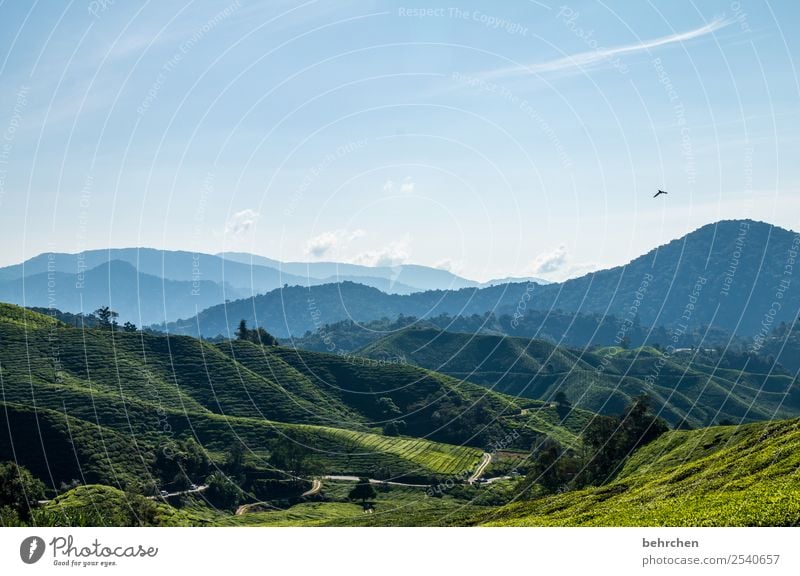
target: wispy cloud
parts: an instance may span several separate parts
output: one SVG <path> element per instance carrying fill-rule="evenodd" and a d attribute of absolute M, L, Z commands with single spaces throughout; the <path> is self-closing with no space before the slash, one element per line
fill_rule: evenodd
<path fill-rule="evenodd" d="M 606 62 L 618 56 L 651 50 L 666 45 L 683 42 L 710 34 L 732 23 L 732 20 L 718 18 L 698 28 L 631 44 L 607 48 L 603 47 L 547 61 L 523 65 L 506 66 L 486 72 L 481 76 L 494 78 L 516 76 L 532 74 L 542 74 L 582 69 Z"/>
<path fill-rule="evenodd" d="M 364 230 L 358 229 L 351 231 L 342 229 L 325 232 L 309 239 L 306 244 L 306 254 L 316 258 L 336 254 L 348 246 L 354 240 L 362 237 L 366 234 Z"/>
<path fill-rule="evenodd" d="M 386 181 L 383 186 L 383 192 L 392 193 L 398 192 L 402 194 L 410 194 L 414 193 L 416 185 L 409 175 L 402 180 L 404 181 L 397 183 L 391 180 Z"/>
<path fill-rule="evenodd" d="M 369 266 L 383 266 L 394 267 L 399 266 L 408 262 L 410 257 L 410 251 L 409 247 L 410 241 L 410 236 L 406 235 L 406 237 L 398 241 L 394 241 L 383 247 L 361 253 L 353 259 L 353 263 Z"/>
<path fill-rule="evenodd" d="M 569 258 L 569 254 L 565 246 L 563 244 L 551 252 L 539 254 L 530 266 L 534 274 L 547 274 L 559 271 L 566 265 Z"/>
<path fill-rule="evenodd" d="M 579 276 L 596 269 L 596 264 L 585 262 L 575 262 L 569 250 L 563 244 L 552 250 L 538 255 L 526 269 L 531 275 L 544 278 L 555 281 L 560 281 Z"/>
<path fill-rule="evenodd" d="M 225 236 L 234 239 L 240 239 L 248 234 L 254 229 L 256 224 L 260 217 L 260 214 L 254 210 L 248 208 L 234 214 L 227 219 L 224 232 Z"/>

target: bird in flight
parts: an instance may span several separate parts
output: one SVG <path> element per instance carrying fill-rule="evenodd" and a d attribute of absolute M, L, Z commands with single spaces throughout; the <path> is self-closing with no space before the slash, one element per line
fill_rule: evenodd
<path fill-rule="evenodd" d="M 668 194 L 667 192 L 659 189 L 655 195 L 652 197 L 655 198 L 662 194 Z"/>

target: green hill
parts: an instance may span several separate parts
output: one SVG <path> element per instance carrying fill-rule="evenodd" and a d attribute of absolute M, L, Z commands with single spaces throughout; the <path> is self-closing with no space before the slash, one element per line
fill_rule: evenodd
<path fill-rule="evenodd" d="M 191 439 L 203 447 L 214 465 L 225 465 L 238 445 L 244 450 L 244 475 L 280 474 L 270 460 L 281 445 L 299 445 L 313 462 L 313 469 L 327 473 L 366 475 L 373 477 L 433 478 L 472 469 L 490 442 L 516 431 L 514 439 L 526 448 L 537 433 L 550 433 L 568 443 L 576 443 L 584 418 L 571 418 L 569 427 L 560 425 L 552 408 L 536 402 L 514 399 L 419 367 L 366 362 L 361 359 L 257 345 L 243 341 L 210 344 L 190 337 L 69 327 L 49 316 L 4 304 L 0 308 L 0 376 L 3 392 L 0 409 L 0 461 L 13 459 L 31 470 L 52 488 L 75 480 L 124 488 L 151 483 L 167 485 L 171 483 L 158 461 L 171 443 Z"/>
<path fill-rule="evenodd" d="M 564 392 L 574 406 L 601 413 L 616 414 L 637 395 L 647 392 L 662 417 L 675 426 L 685 422 L 692 426 L 704 426 L 724 421 L 741 422 L 793 417 L 800 414 L 800 387 L 793 376 L 779 371 L 749 372 L 723 367 L 721 356 L 712 351 L 665 351 L 649 347 L 628 350 L 613 347 L 591 350 L 572 350 L 543 341 L 495 335 L 446 332 L 433 328 L 407 328 L 363 347 L 358 354 L 374 359 L 397 358 L 460 379 L 464 379 L 506 394 L 549 401 L 559 392 Z"/>
<path fill-rule="evenodd" d="M 47 315 L 3 304 L 0 309 L 0 461 L 16 461 L 45 482 L 52 500 L 33 511 L 32 522 L 42 525 L 453 525 L 473 524 L 618 525 L 791 525 L 799 521 L 800 420 L 670 432 L 630 455 L 611 484 L 507 505 L 518 493 L 515 478 L 501 476 L 531 469 L 530 447 L 547 435 L 575 455 L 585 449 L 580 437 L 595 416 L 592 412 L 551 402 L 556 390 L 566 389 L 580 407 L 580 394 L 599 403 L 614 382 L 617 395 L 633 394 L 643 382 L 640 376 L 658 366 L 663 378 L 691 381 L 712 391 L 726 386 L 725 406 L 741 401 L 740 390 L 756 390 L 755 399 L 786 383 L 785 376 L 742 373 L 715 365 L 711 355 L 698 354 L 690 367 L 682 356 L 649 348 L 633 350 L 603 349 L 585 354 L 537 341 L 412 329 L 395 334 L 363 352 L 376 358 L 332 355 L 238 341 L 208 343 L 190 337 L 70 327 Z M 220 506 L 211 488 L 201 495 L 170 497 L 169 503 L 142 496 L 162 488 L 180 492 L 181 482 L 207 483 L 213 470 L 221 470 L 236 489 L 235 499 Z M 352 484 L 338 476 L 392 480 L 425 486 L 379 485 L 376 514 L 365 514 L 347 498 Z M 541 400 L 508 396 L 469 380 L 492 379 L 498 372 L 531 377 L 528 388 L 541 391 Z M 671 390 L 661 382 L 647 390 L 664 405 L 677 412 L 692 400 L 692 387 Z M 464 480 L 488 451 L 496 453 L 487 470 L 500 479 L 494 484 L 467 486 Z M 322 479 L 322 491 L 314 497 L 301 498 L 313 475 Z M 236 502 L 264 502 L 243 516 L 231 515 Z M 741 408 L 750 416 L 763 414 L 764 404 Z M 782 397 L 786 407 L 794 406 L 794 392 Z M 426 488 L 446 486 L 433 497 Z M 593 379 L 601 365 L 604 380 Z"/>
<path fill-rule="evenodd" d="M 634 453 L 618 477 L 611 484 L 509 505 L 475 518 L 474 523 L 509 526 L 800 526 L 800 419 L 738 426 L 716 427 L 693 431 L 672 431 Z"/>

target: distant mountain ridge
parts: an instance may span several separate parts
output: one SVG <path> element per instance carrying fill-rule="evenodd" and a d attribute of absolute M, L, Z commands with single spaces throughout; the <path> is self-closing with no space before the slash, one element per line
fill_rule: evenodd
<path fill-rule="evenodd" d="M 559 309 L 573 311 L 611 313 L 646 325 L 689 328 L 711 325 L 739 335 L 752 336 L 764 329 L 762 322 L 770 324 L 796 318 L 800 309 L 800 281 L 791 281 L 791 272 L 785 273 L 788 265 L 792 271 L 800 246 L 800 234 L 766 223 L 749 220 L 729 220 L 707 225 L 638 257 L 626 265 L 596 272 L 558 284 L 541 287 L 532 300 L 532 306 L 541 309 Z M 778 310 L 772 311 L 775 300 L 782 302 Z"/>
<path fill-rule="evenodd" d="M 424 319 L 443 314 L 462 316 L 491 313 L 521 318 L 529 311 L 613 315 L 624 325 L 651 326 L 675 330 L 704 330 L 706 326 L 742 337 L 765 336 L 777 324 L 794 320 L 800 311 L 800 283 L 791 277 L 800 245 L 800 234 L 751 219 L 712 223 L 644 254 L 625 265 L 595 272 L 565 282 L 543 285 L 529 280 L 485 287 L 442 270 L 413 265 L 374 268 L 338 263 L 277 263 L 280 269 L 266 265 L 278 262 L 263 257 L 231 253 L 220 256 L 148 249 L 117 249 L 88 251 L 78 255 L 41 255 L 23 264 L 0 269 L 0 300 L 31 306 L 47 306 L 42 276 L 19 283 L 23 275 L 54 273 L 76 273 L 81 267 L 87 271 L 113 260 L 123 260 L 151 278 L 142 278 L 148 286 L 155 280 L 196 283 L 213 282 L 204 288 L 208 300 L 195 299 L 191 307 L 170 300 L 187 293 L 186 288 L 144 292 L 162 298 L 161 313 L 141 314 L 142 321 L 161 324 L 172 332 L 208 336 L 232 333 L 241 317 L 282 337 L 314 331 L 327 324 L 349 319 L 360 322 L 406 315 Z M 111 277 L 116 301 L 127 302 L 147 296 L 133 290 L 139 282 L 117 282 Z M 80 312 L 75 296 L 67 289 L 56 306 L 68 312 Z M 125 312 L 159 308 L 151 301 L 127 305 Z M 418 288 L 442 282 L 446 286 L 421 292 Z M 319 279 L 311 275 L 338 274 Z M 192 306 L 202 311 L 195 316 Z"/>
<path fill-rule="evenodd" d="M 114 260 L 99 265 L 79 274 L 72 274 L 65 272 L 44 272 L 0 283 L 0 301 L 33 307 L 61 309 L 74 313 L 89 314 L 101 306 L 109 306 L 118 313 L 120 322 L 129 321 L 145 325 L 164 321 L 164 319 L 196 314 L 198 310 L 204 309 L 239 293 L 228 286 L 205 280 L 190 281 L 168 280 L 140 272 L 128 262 Z"/>
<path fill-rule="evenodd" d="M 465 315 L 482 313 L 521 299 L 528 288 L 528 284 L 509 284 L 480 289 L 476 288 L 463 288 L 459 290 L 435 290 L 404 295 L 388 294 L 371 287 L 349 281 L 335 284 L 325 284 L 307 287 L 291 286 L 246 299 L 237 300 L 206 309 L 194 317 L 170 323 L 165 327 L 170 333 L 205 336 L 232 335 L 240 318 L 251 324 L 264 327 L 280 338 L 320 329 L 324 324 L 349 319 L 362 322 L 384 317 L 392 318 L 407 315 L 423 318 L 440 314 Z"/>
<path fill-rule="evenodd" d="M 457 289 L 480 286 L 478 282 L 464 278 L 442 269 L 412 264 L 403 264 L 395 266 L 367 266 L 348 263 L 326 262 L 284 262 L 246 253 L 229 252 L 216 254 L 221 258 L 234 262 L 267 266 L 280 270 L 285 273 L 306 278 L 310 277 L 326 281 L 326 283 L 341 281 L 352 281 L 372 286 L 360 279 L 365 278 L 381 278 L 390 281 L 392 285 L 406 285 L 414 288 L 410 291 L 394 290 L 395 293 L 406 293 L 437 289 Z"/>
<path fill-rule="evenodd" d="M 800 282 L 792 280 L 785 270 L 792 270 L 800 245 L 800 234 L 761 222 L 738 220 L 709 224 L 640 256 L 626 265 L 599 271 L 560 283 L 545 285 L 526 283 L 421 292 L 408 295 L 391 295 L 349 283 L 282 290 L 208 309 L 196 317 L 171 324 L 168 329 L 180 333 L 208 335 L 231 334 L 235 327 L 227 324 L 228 318 L 244 318 L 282 336 L 298 335 L 341 320 L 363 321 L 409 315 L 424 319 L 445 313 L 454 316 L 491 313 L 523 316 L 527 310 L 572 312 L 616 316 L 622 325 L 660 326 L 680 332 L 709 326 L 743 337 L 751 337 L 782 321 L 792 321 L 800 311 Z"/>
<path fill-rule="evenodd" d="M 226 283 L 237 291 L 235 298 L 265 292 L 285 285 L 304 285 L 334 282 L 340 280 L 351 280 L 350 276 L 341 271 L 314 268 L 313 262 L 307 270 L 304 264 L 294 264 L 287 267 L 276 261 L 253 255 L 241 255 L 237 260 L 209 254 L 184 251 L 161 250 L 150 248 L 115 248 L 99 250 L 90 250 L 77 253 L 43 253 L 20 264 L 0 268 L 0 282 L 49 271 L 76 274 L 116 260 L 126 262 L 135 267 L 140 272 L 168 280 L 187 281 L 205 280 L 220 283 Z M 397 270 L 382 268 L 359 267 L 358 273 L 354 275 L 362 283 L 384 289 L 392 289 L 398 293 L 407 293 L 424 289 L 403 282 L 400 278 L 402 267 Z M 446 286 L 449 282 L 448 273 L 434 269 L 428 269 Z M 288 268 L 294 269 L 296 273 L 289 272 Z M 244 256 L 253 256 L 246 260 Z"/>
<path fill-rule="evenodd" d="M 225 302 L 264 293 L 285 286 L 305 286 L 346 281 L 354 281 L 387 293 L 410 294 L 431 286 L 450 287 L 477 284 L 445 271 L 422 266 L 372 267 L 330 263 L 283 263 L 256 255 L 234 254 L 222 256 L 184 251 L 172 251 L 147 248 L 124 248 L 103 250 L 90 250 L 75 254 L 46 252 L 19 264 L 0 268 L 0 301 L 32 307 L 55 307 L 70 313 L 90 312 L 102 305 L 111 305 L 120 315 L 120 319 L 149 324 L 167 322 L 194 315 L 198 311 Z M 406 279 L 420 283 L 424 288 L 406 283 Z M 47 285 L 54 280 L 57 288 Z"/>

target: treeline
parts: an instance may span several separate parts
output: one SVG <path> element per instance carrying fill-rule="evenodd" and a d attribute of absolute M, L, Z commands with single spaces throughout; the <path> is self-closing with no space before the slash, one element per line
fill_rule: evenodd
<path fill-rule="evenodd" d="M 279 344 L 278 340 L 274 336 L 267 332 L 264 328 L 260 327 L 253 329 L 249 329 L 245 319 L 241 319 L 236 334 L 237 339 L 247 341 L 266 346 L 278 346 Z"/>
<path fill-rule="evenodd" d="M 582 448 L 578 451 L 566 448 L 553 439 L 546 437 L 537 441 L 532 450 L 533 465 L 520 486 L 520 491 L 528 496 L 542 491 L 549 493 L 573 490 L 589 485 L 601 485 L 613 479 L 621 469 L 628 457 L 637 449 L 651 442 L 669 429 L 666 422 L 650 411 L 650 399 L 645 395 L 635 398 L 619 416 L 607 416 L 595 415 L 582 434 Z M 568 411 L 570 407 L 566 397 L 562 395 L 557 398 L 560 413 Z"/>
<path fill-rule="evenodd" d="M 137 324 L 127 321 L 121 324 L 118 323 L 119 313 L 107 306 L 102 306 L 91 313 L 85 314 L 81 313 L 75 314 L 58 310 L 54 308 L 30 307 L 31 310 L 56 319 L 63 323 L 73 327 L 82 328 L 95 328 L 111 330 L 121 330 L 125 332 L 138 332 Z M 279 346 L 279 341 L 262 327 L 252 329 L 248 328 L 246 321 L 242 318 L 236 333 L 236 339 L 248 341 L 267 346 Z M 207 339 L 211 341 L 225 341 L 223 337 Z M 148 328 L 143 328 L 147 332 L 154 332 Z"/>
<path fill-rule="evenodd" d="M 683 333 L 675 341 L 675 335 L 669 328 L 661 326 L 651 327 L 643 325 L 635 318 L 622 331 L 622 320 L 612 315 L 575 313 L 558 310 L 529 310 L 517 318 L 509 314 L 497 315 L 491 312 L 462 316 L 452 316 L 446 314 L 425 318 L 400 315 L 396 319 L 384 318 L 362 323 L 346 320 L 324 325 L 314 332 L 308 331 L 301 337 L 292 339 L 292 344 L 299 348 L 315 351 L 342 352 L 353 352 L 390 333 L 412 326 L 431 327 L 452 332 L 497 334 L 546 340 L 562 345 L 582 348 L 596 346 L 619 346 L 630 348 L 648 345 L 666 347 L 671 345 L 677 348 L 711 347 L 720 346 L 736 350 L 746 350 L 750 341 L 734 337 L 729 332 L 711 327 L 703 327 Z M 330 350 L 330 342 L 335 342 L 336 350 Z"/>

